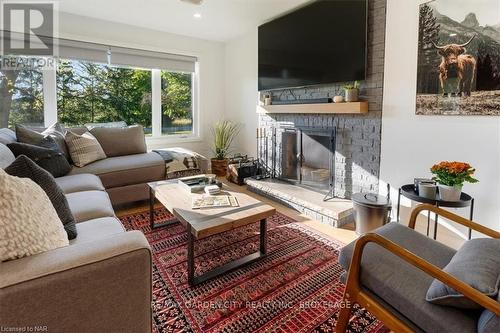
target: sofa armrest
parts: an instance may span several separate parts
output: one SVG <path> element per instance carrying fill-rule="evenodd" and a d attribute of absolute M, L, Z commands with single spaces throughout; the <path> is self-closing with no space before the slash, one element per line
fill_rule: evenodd
<path fill-rule="evenodd" d="M 151 272 L 152 268 L 150 247 L 143 234 L 137 230 L 118 234 L 95 241 L 72 245 L 24 258 L 0 264 L 0 315 L 3 327 L 25 327 L 46 326 L 49 332 L 151 332 L 151 305 L 152 289 Z"/>

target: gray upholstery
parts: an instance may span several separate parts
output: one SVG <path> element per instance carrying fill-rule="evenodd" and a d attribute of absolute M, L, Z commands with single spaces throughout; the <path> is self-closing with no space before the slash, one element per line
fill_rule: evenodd
<path fill-rule="evenodd" d="M 13 142 L 16 142 L 17 140 L 15 132 L 7 128 L 0 128 L 0 143 L 6 145 Z"/>
<path fill-rule="evenodd" d="M 392 306 L 391 311 L 397 311 L 397 317 L 405 317 L 424 332 L 472 332 L 476 331 L 478 314 L 472 311 L 465 312 L 458 309 L 431 304 L 424 299 L 433 278 L 415 267 L 410 265 L 395 255 L 373 243 L 366 246 L 362 257 L 361 280 L 362 286 Z M 447 265 L 455 253 L 454 250 L 423 235 L 411 229 L 396 223 L 390 223 L 374 231 L 377 233 L 412 252 L 438 267 L 442 268 Z M 354 247 L 354 242 L 342 248 L 339 258 L 340 264 L 348 271 Z"/>
<path fill-rule="evenodd" d="M 1 143 L 0 144 L 0 168 L 4 169 L 5 168 L 11 164 L 15 159 L 15 157 L 8 147 L 5 145 Z"/>
<path fill-rule="evenodd" d="M 139 154 L 115 157 L 108 158 L 92 163 L 81 168 L 73 167 L 69 174 L 70 175 L 85 173 L 90 173 L 99 176 L 106 189 L 111 188 L 144 183 L 164 179 L 165 171 L 165 164 L 162 158 L 157 153 L 147 153 L 143 154 Z"/>
<path fill-rule="evenodd" d="M 99 178 L 95 175 L 91 174 L 79 174 L 75 175 L 60 177 L 55 179 L 57 184 L 59 185 L 65 194 L 68 194 L 76 192 L 88 191 L 92 191 L 94 190 L 99 191 L 103 191 L 105 190 L 103 185 Z"/>
<path fill-rule="evenodd" d="M 115 217 L 114 211 L 107 193 L 103 191 L 86 191 L 84 192 L 79 192 L 71 193 L 66 195 L 70 209 L 77 223 L 94 219 L 105 217 Z"/>
<path fill-rule="evenodd" d="M 479 319 L 478 324 L 478 330 L 477 328 L 478 333 L 496 333 L 500 332 L 500 316 L 496 316 L 494 313 L 489 310 L 483 310 Z M 500 294 L 497 298 L 497 301 L 500 302 Z"/>
<path fill-rule="evenodd" d="M 107 157 L 112 157 L 146 153 L 147 151 L 143 127 L 140 124 L 128 127 L 119 127 L 111 128 L 99 127 L 93 128 L 90 132 L 99 142 Z"/>
<path fill-rule="evenodd" d="M 70 245 L 80 244 L 83 243 L 90 242 L 106 238 L 116 234 L 122 233 L 125 231 L 123 227 L 119 221 L 116 217 L 105 217 L 82 222 L 77 224 L 78 237 L 70 241 Z"/>
<path fill-rule="evenodd" d="M 499 291 L 500 277 L 500 239 L 494 239 L 481 238 L 470 240 L 464 243 L 444 269 L 444 271 L 469 285 L 484 294 L 491 297 L 496 297 Z M 435 279 L 432 283 L 426 295 L 426 300 L 436 304 L 450 306 L 467 309 L 481 309 L 480 305 L 474 302 L 440 281 Z"/>

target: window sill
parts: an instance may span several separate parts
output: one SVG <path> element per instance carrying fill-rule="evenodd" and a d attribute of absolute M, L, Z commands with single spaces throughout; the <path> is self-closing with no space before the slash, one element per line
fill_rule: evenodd
<path fill-rule="evenodd" d="M 165 136 L 147 137 L 146 138 L 146 142 L 148 145 L 151 144 L 166 144 L 185 143 L 202 142 L 202 140 L 200 136 L 181 136 L 173 135 L 171 136 L 167 135 L 163 135 Z"/>

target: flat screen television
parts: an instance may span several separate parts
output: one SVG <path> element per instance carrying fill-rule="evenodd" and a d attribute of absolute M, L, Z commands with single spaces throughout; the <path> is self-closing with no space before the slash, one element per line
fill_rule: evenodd
<path fill-rule="evenodd" d="M 367 13 L 367 0 L 320 0 L 259 26 L 258 33 L 258 91 L 284 88 L 289 88 L 366 79 Z"/>

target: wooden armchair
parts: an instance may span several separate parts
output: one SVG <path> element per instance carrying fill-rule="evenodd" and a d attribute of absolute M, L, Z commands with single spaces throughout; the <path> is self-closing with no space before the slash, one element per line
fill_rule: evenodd
<path fill-rule="evenodd" d="M 467 284 L 446 273 L 440 268 L 401 246 L 376 233 L 369 233 L 359 238 L 355 243 L 349 268 L 344 296 L 345 304 L 358 303 L 379 319 L 391 330 L 399 333 L 414 332 L 414 329 L 401 319 L 401 315 L 397 315 L 383 304 L 380 299 L 363 288 L 361 281 L 361 265 L 363 252 L 367 244 L 374 243 L 415 267 L 436 279 L 441 281 L 500 317 L 500 303 L 484 295 Z M 413 208 L 408 227 L 414 230 L 418 214 L 424 211 L 432 211 L 443 217 L 493 238 L 500 238 L 500 233 L 490 229 L 445 210 L 426 204 Z M 339 333 L 345 332 L 350 318 L 351 308 L 341 308 L 335 332 Z M 412 277 L 408 276 L 408 283 L 412 283 Z"/>

